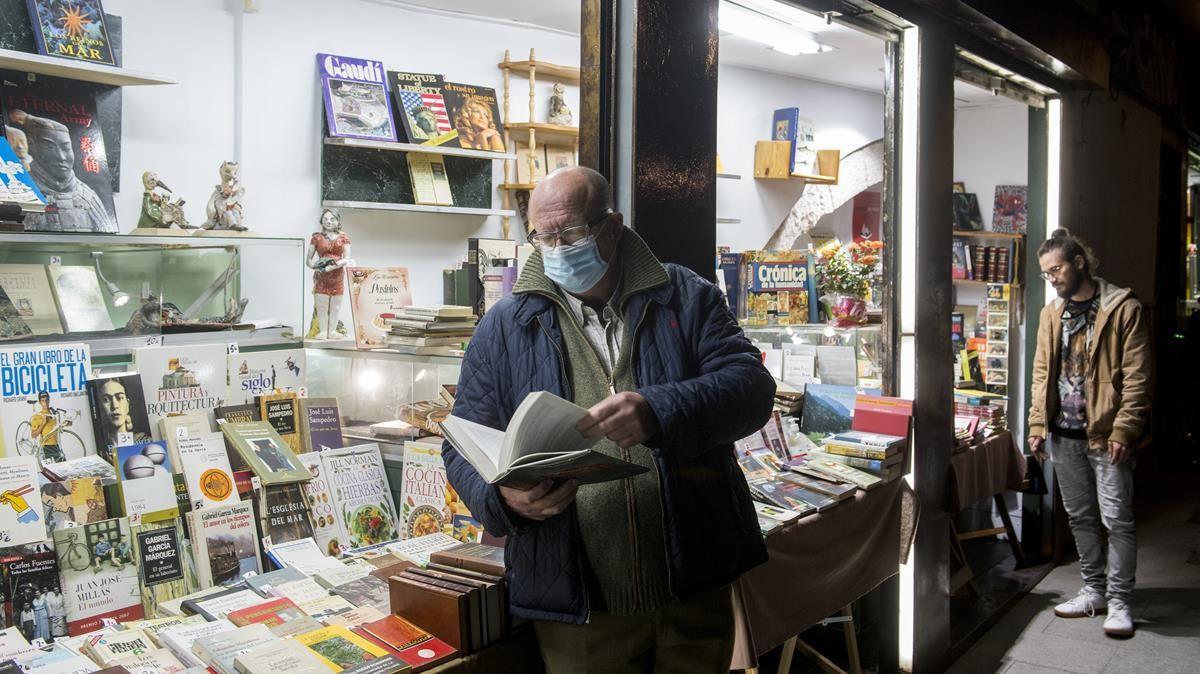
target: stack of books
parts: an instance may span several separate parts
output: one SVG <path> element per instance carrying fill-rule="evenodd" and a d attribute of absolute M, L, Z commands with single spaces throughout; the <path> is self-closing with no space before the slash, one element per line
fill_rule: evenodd
<path fill-rule="evenodd" d="M 907 437 L 852 430 L 832 435 L 824 439 L 819 451 L 807 452 L 805 464 L 808 468 L 820 474 L 839 477 L 851 482 L 864 489 L 871 489 L 879 484 L 889 482 L 902 475 L 906 466 L 904 461 Z"/>
<path fill-rule="evenodd" d="M 975 390 L 961 389 L 954 392 L 954 413 L 956 417 L 973 417 L 979 420 L 973 434 L 976 442 L 1008 429 L 1006 418 L 1007 399 L 999 395 Z"/>
<path fill-rule="evenodd" d="M 387 339 L 388 347 L 399 352 L 420 355 L 460 355 L 473 334 L 477 320 L 469 306 L 446 305 L 430 305 L 426 306 L 409 306 L 385 317 L 384 321 L 391 328 Z"/>

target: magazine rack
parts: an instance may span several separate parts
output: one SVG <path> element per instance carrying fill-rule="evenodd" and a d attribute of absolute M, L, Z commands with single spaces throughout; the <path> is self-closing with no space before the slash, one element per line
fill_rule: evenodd
<path fill-rule="evenodd" d="M 864 388 L 882 388 L 884 374 L 882 366 L 883 342 L 882 326 L 872 325 L 854 328 L 841 328 L 820 324 L 789 326 L 746 326 L 744 330 L 747 337 L 765 351 L 769 349 L 780 351 L 779 356 L 786 359 L 785 349 L 787 345 L 839 346 L 853 347 L 857 371 L 857 385 Z M 775 364 L 781 369 L 783 365 L 774 363 L 768 353 L 768 368 Z M 817 376 L 820 376 L 820 357 L 819 353 Z"/>
<path fill-rule="evenodd" d="M 0 342 L 5 348 L 28 343 L 79 341 L 90 343 L 93 358 L 119 359 L 138 347 L 161 344 L 238 343 L 241 348 L 298 341 L 304 325 L 304 240 L 299 238 L 147 237 L 123 235 L 28 233 L 0 233 L 0 281 L 8 291 L 9 302 L 0 301 L 0 320 L 11 320 L 9 305 L 22 320 L 30 319 L 40 326 L 34 333 Z M 54 277 L 64 268 L 72 268 L 72 282 L 56 290 Z M 174 321 L 154 321 L 161 307 L 152 298 L 167 307 Z M 296 274 L 291 283 L 279 279 L 280 270 Z M 231 315 L 231 306 L 237 320 L 219 320 Z M 46 317 L 50 323 L 39 322 L 36 317 Z"/>

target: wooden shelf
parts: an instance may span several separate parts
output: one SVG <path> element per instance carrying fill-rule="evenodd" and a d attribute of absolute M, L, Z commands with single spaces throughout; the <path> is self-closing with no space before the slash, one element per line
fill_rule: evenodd
<path fill-rule="evenodd" d="M 991 285 L 995 284 L 1008 285 L 1018 288 L 1022 287 L 1020 283 L 1011 283 L 993 282 L 969 279 L 952 279 L 954 285 L 983 286 Z"/>
<path fill-rule="evenodd" d="M 497 186 L 501 189 L 513 191 L 531 191 L 536 187 L 536 183 L 503 183 Z"/>
<path fill-rule="evenodd" d="M 566 66 L 535 60 L 525 60 L 523 61 L 511 61 L 498 63 L 498 68 L 527 73 L 533 68 L 536 77 L 544 77 L 557 79 L 577 86 L 580 82 L 580 69 L 576 67 Z"/>
<path fill-rule="evenodd" d="M 536 139 L 539 144 L 569 144 L 573 145 L 578 142 L 579 132 L 579 127 L 533 122 L 517 122 L 504 125 L 514 139 L 527 143 L 530 131 L 533 130 L 536 134 Z"/>
<path fill-rule="evenodd" d="M 361 148 L 408 153 L 419 153 L 493 160 L 507 160 L 516 158 L 516 153 L 508 153 L 439 146 L 348 138 L 324 137 L 324 145 Z"/>
<path fill-rule="evenodd" d="M 450 206 L 423 205 L 400 203 L 329 200 L 323 200 L 322 207 L 358 210 L 376 210 L 477 216 L 500 216 L 511 217 L 516 215 L 515 210 L 484 208 L 474 208 Z"/>
<path fill-rule="evenodd" d="M 960 237 L 965 237 L 991 239 L 1009 239 L 1016 240 L 1023 239 L 1025 235 L 1020 233 L 1010 233 L 986 231 L 958 230 L 953 230 L 953 236 Z"/>
<path fill-rule="evenodd" d="M 160 85 L 177 84 L 177 79 L 116 67 L 5 49 L 0 49 L 0 69 L 4 69 L 115 86 Z"/>
<path fill-rule="evenodd" d="M 840 150 L 816 150 L 816 164 L 819 174 L 802 174 L 791 172 L 792 160 L 791 144 L 787 141 L 757 141 L 755 148 L 755 158 L 754 175 L 755 179 L 776 180 L 800 180 L 807 183 L 829 185 L 837 185 L 840 168 Z"/>

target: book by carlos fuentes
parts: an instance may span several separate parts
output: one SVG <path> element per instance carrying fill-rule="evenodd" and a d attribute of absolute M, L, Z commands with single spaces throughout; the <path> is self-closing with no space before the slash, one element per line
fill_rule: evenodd
<path fill-rule="evenodd" d="M 84 342 L 20 347 L 0 350 L 0 443 L 6 456 L 35 456 L 43 463 L 54 463 L 94 454 L 93 430 L 86 386 L 91 372 L 90 349 Z"/>
<path fill-rule="evenodd" d="M 626 478 L 645 472 L 645 468 L 591 449 L 600 439 L 583 437 L 576 427 L 587 414 L 587 410 L 548 392 L 542 391 L 528 394 L 513 415 L 505 432 L 451 415 L 441 424 L 446 438 L 488 483 L 506 485 L 533 485 L 545 480 L 577 480 L 581 485 Z M 553 451 L 542 451 L 549 447 L 557 448 Z"/>

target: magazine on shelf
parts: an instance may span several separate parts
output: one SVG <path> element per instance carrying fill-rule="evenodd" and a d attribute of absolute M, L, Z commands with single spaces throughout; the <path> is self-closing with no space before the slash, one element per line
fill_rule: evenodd
<path fill-rule="evenodd" d="M 396 141 L 397 137 L 382 62 L 320 53 L 316 57 L 325 106 L 327 130 L 329 136 L 385 141 Z"/>

